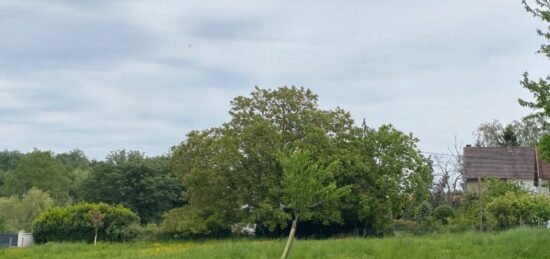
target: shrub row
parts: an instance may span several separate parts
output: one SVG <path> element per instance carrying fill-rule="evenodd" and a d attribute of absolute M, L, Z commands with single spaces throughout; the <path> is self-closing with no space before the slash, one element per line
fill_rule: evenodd
<path fill-rule="evenodd" d="M 95 213 L 100 212 L 103 217 L 101 221 L 101 225 L 98 230 L 98 240 L 109 241 L 127 241 L 132 239 L 137 235 L 140 219 L 134 212 L 120 205 L 112 206 L 102 203 L 97 204 L 87 203 L 82 203 L 72 206 L 51 208 L 40 215 L 33 223 L 33 232 L 36 243 L 67 241 L 84 241 L 89 242 L 93 241 L 95 230 L 92 222 L 92 218 Z"/>

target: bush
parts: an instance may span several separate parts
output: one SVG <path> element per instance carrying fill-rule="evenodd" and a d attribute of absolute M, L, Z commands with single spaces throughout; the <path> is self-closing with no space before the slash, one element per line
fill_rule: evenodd
<path fill-rule="evenodd" d="M 536 195 L 531 198 L 532 205 L 531 206 L 531 221 L 535 221 L 538 225 L 545 224 L 549 219 L 550 221 L 550 199 L 548 196 L 542 195 Z"/>
<path fill-rule="evenodd" d="M 133 239 L 137 234 L 137 226 L 140 221 L 139 217 L 132 211 L 120 205 L 116 206 L 112 206 L 102 203 L 97 204 L 87 203 L 81 203 L 73 206 L 52 208 L 41 214 L 33 223 L 33 232 L 36 243 L 43 243 L 53 241 L 83 241 L 92 242 L 94 237 L 94 228 L 92 224 L 92 213 L 99 211 L 103 216 L 101 227 L 98 230 L 98 240 L 113 241 L 127 241 Z"/>
<path fill-rule="evenodd" d="M 136 237 L 135 240 L 138 241 L 158 241 L 158 240 L 163 238 L 161 230 L 158 224 L 150 223 L 149 224 L 140 226 Z"/>
<path fill-rule="evenodd" d="M 195 238 L 212 237 L 226 237 L 231 235 L 231 225 L 226 224 L 226 219 L 221 215 L 213 213 L 209 214 L 197 209 L 192 206 L 186 206 L 178 208 L 169 211 L 164 214 L 164 220 L 160 227 L 162 234 L 167 237 L 174 238 L 187 238 L 191 237 Z"/>
<path fill-rule="evenodd" d="M 454 209 L 451 207 L 447 205 L 439 205 L 433 212 L 433 217 L 443 224 L 445 225 L 448 224 L 449 220 L 449 219 L 454 217 Z"/>
<path fill-rule="evenodd" d="M 510 181 L 503 180 L 495 178 L 488 178 L 483 180 L 483 189 L 484 187 L 483 195 L 485 200 L 489 202 L 496 198 L 500 197 L 510 192 L 519 195 L 524 195 L 529 194 L 529 192 L 524 185 L 518 182 Z"/>
<path fill-rule="evenodd" d="M 432 213 L 432 209 L 430 204 L 428 203 L 430 202 L 423 202 L 415 209 L 415 213 L 414 216 L 415 220 L 416 220 L 420 222 L 425 222 L 430 220 Z"/>
<path fill-rule="evenodd" d="M 3 216 L 1 214 L 0 216 L 0 232 L 6 232 L 5 220 Z"/>
<path fill-rule="evenodd" d="M 401 219 L 399 220 L 394 220 L 394 231 L 399 232 L 405 232 L 414 234 L 418 234 L 423 232 L 422 230 L 422 226 L 418 222 L 410 220 Z"/>
<path fill-rule="evenodd" d="M 550 218 L 550 199 L 547 197 L 538 195 L 520 194 L 509 192 L 504 195 L 492 201 L 489 205 L 489 210 L 496 219 L 497 221 L 497 228 L 502 229 L 506 229 L 515 226 L 525 224 L 529 224 L 533 225 L 548 221 Z"/>

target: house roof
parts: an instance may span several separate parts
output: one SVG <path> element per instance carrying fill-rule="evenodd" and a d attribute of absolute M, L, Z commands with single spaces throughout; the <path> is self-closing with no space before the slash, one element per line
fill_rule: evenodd
<path fill-rule="evenodd" d="M 476 178 L 495 177 L 503 179 L 534 179 L 537 171 L 535 149 L 526 147 L 472 147 L 468 146 L 464 148 L 463 158 L 465 173 L 465 178 L 469 179 Z M 550 177 L 550 165 L 541 161 L 542 168 L 547 167 L 547 176 Z M 546 176 L 541 173 L 541 177 Z"/>

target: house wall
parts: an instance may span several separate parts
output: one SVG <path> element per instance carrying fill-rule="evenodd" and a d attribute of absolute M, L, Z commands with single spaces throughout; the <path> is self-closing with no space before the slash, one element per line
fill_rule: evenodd
<path fill-rule="evenodd" d="M 479 185 L 477 180 L 473 179 L 472 180 L 468 179 L 466 183 L 466 191 L 472 193 L 477 193 L 479 190 Z"/>
<path fill-rule="evenodd" d="M 509 179 L 506 181 L 510 182 L 514 182 L 518 183 L 522 186 L 528 190 L 533 193 L 538 193 L 538 187 L 534 186 L 534 180 L 532 179 Z"/>
<path fill-rule="evenodd" d="M 541 194 L 550 195 L 550 180 L 546 179 L 541 179 L 540 182 L 540 192 Z"/>

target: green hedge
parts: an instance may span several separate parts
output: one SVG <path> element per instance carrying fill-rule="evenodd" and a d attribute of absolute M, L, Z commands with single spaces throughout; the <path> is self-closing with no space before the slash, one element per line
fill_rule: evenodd
<path fill-rule="evenodd" d="M 65 241 L 85 241 L 89 242 L 93 241 L 94 235 L 94 229 L 91 218 L 93 213 L 99 211 L 104 216 L 103 223 L 98 232 L 98 240 L 105 241 L 127 241 L 133 239 L 136 235 L 140 220 L 138 216 L 130 210 L 120 205 L 112 206 L 102 203 L 97 204 L 89 203 L 82 203 L 72 206 L 51 208 L 40 215 L 33 223 L 33 234 L 36 242 L 39 243 Z"/>

